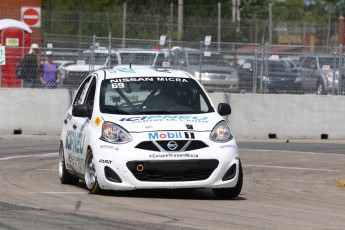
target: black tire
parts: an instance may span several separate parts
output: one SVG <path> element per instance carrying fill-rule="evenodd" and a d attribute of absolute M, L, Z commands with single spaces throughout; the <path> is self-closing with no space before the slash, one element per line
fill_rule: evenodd
<path fill-rule="evenodd" d="M 86 186 L 89 191 L 90 194 L 101 194 L 102 192 L 102 190 L 99 185 L 97 179 L 97 175 L 94 162 L 93 155 L 92 151 L 89 149 L 87 153 L 87 156 L 85 162 L 85 182 Z"/>
<path fill-rule="evenodd" d="M 242 189 L 243 181 L 243 172 L 242 168 L 241 161 L 239 161 L 239 173 L 238 180 L 235 187 L 231 188 L 220 188 L 212 189 L 217 198 L 222 199 L 232 199 L 238 197 Z"/>
<path fill-rule="evenodd" d="M 79 178 L 73 176 L 69 173 L 68 172 L 66 168 L 64 152 L 63 144 L 61 143 L 60 142 L 59 152 L 59 156 L 58 171 L 60 182 L 63 184 L 78 184 L 79 182 Z"/>

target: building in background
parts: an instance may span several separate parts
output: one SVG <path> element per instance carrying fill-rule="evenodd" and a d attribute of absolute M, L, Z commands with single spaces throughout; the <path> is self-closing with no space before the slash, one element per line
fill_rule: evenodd
<path fill-rule="evenodd" d="M 36 43 L 41 46 L 41 39 L 42 35 L 41 30 L 41 10 L 42 0 L 2 0 L 0 5 L 0 9 L 1 13 L 0 19 L 12 19 L 21 21 L 28 25 L 32 31 L 31 38 L 31 43 Z"/>

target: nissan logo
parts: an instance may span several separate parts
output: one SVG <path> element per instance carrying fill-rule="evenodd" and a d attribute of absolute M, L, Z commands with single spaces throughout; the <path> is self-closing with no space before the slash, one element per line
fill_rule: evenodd
<path fill-rule="evenodd" d="M 168 141 L 167 147 L 170 148 L 168 149 L 172 151 L 177 149 L 178 148 L 178 144 L 174 141 L 170 141 L 169 143 Z"/>

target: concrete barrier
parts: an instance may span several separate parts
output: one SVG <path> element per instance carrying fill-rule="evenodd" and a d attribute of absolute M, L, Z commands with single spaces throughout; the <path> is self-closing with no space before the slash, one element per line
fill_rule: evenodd
<path fill-rule="evenodd" d="M 297 138 L 320 139 L 323 134 L 323 138 L 334 139 L 345 139 L 345 97 L 326 95 L 321 96 L 313 95 L 281 95 L 266 94 L 262 95 L 258 94 L 231 94 L 213 93 L 209 95 L 215 105 L 221 102 L 229 102 L 232 108 L 232 114 L 226 118 L 230 125 L 234 134 L 238 138 L 268 138 L 269 135 L 273 137 L 282 138 Z M 17 130 L 22 130 L 22 134 L 59 134 L 61 130 L 67 109 L 71 103 L 74 92 L 63 89 L 54 90 L 36 89 L 6 89 L 4 88 L 0 90 L 0 134 L 12 134 Z"/>

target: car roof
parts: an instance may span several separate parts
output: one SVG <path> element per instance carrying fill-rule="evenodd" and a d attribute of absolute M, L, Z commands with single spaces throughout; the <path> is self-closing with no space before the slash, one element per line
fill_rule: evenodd
<path fill-rule="evenodd" d="M 104 71 L 105 76 L 104 74 L 105 79 L 119 78 L 128 77 L 165 77 L 184 78 L 192 78 L 194 79 L 191 75 L 184 71 L 166 68 L 162 68 L 144 67 L 135 67 L 131 68 L 129 67 L 125 68 L 122 66 L 120 67 L 116 67 L 112 69 L 101 70 L 99 71 Z"/>

